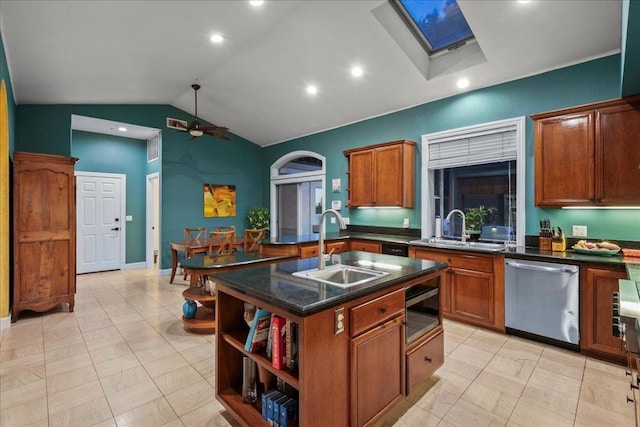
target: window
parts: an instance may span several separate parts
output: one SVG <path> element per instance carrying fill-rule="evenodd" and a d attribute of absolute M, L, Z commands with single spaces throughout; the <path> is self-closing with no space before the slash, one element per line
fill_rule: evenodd
<path fill-rule="evenodd" d="M 474 36 L 456 0 L 392 0 L 392 3 L 430 55 L 446 50 L 454 49 L 474 40 Z"/>
<path fill-rule="evenodd" d="M 486 241 L 500 241 L 515 240 L 520 245 L 524 245 L 525 210 L 524 205 L 524 172 L 525 162 L 523 157 L 525 140 L 524 131 L 524 118 L 522 117 L 426 135 L 422 139 L 423 166 L 422 175 L 422 238 L 430 238 L 436 234 L 436 216 L 442 219 L 442 237 L 460 237 L 463 230 L 459 215 L 452 216 L 450 222 L 444 220 L 452 208 L 465 212 L 467 219 L 465 232 Z"/>
<path fill-rule="evenodd" d="M 285 155 L 271 165 L 271 189 L 270 194 L 271 224 L 271 235 L 280 237 L 306 235 L 319 232 L 319 217 L 324 209 L 325 175 L 325 157 L 309 151 L 296 151 Z"/>

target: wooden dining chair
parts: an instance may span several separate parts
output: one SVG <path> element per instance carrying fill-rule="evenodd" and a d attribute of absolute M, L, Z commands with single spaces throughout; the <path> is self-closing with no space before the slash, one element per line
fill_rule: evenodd
<path fill-rule="evenodd" d="M 185 245 L 200 245 L 205 244 L 206 240 L 206 227 L 200 227 L 198 228 L 184 228 L 184 241 Z"/>
<path fill-rule="evenodd" d="M 265 239 L 268 228 L 261 228 L 257 229 L 245 229 L 245 233 L 244 237 L 243 248 L 244 252 L 252 252 L 259 251 L 260 247 L 260 242 Z"/>
<path fill-rule="evenodd" d="M 232 226 L 217 226 L 215 227 L 215 231 L 221 232 L 228 231 L 236 231 L 235 226 L 231 225 Z"/>
<path fill-rule="evenodd" d="M 188 228 L 185 227 L 183 230 L 184 238 L 184 245 L 206 245 L 206 227 Z M 183 279 L 186 280 L 188 275 L 185 272 Z M 184 255 L 189 258 L 189 251 Z"/>
<path fill-rule="evenodd" d="M 235 229 L 228 231 L 211 231 L 209 234 L 209 255 L 216 255 L 229 254 L 233 252 L 233 245 L 235 241 Z"/>

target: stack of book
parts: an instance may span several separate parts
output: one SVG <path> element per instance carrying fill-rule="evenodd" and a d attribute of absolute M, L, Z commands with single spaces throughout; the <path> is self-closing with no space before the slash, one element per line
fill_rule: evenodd
<path fill-rule="evenodd" d="M 271 390 L 262 394 L 262 417 L 269 425 L 279 427 L 290 427 L 295 425 L 297 414 L 297 400 L 286 395 L 276 390 Z"/>
<path fill-rule="evenodd" d="M 293 372 L 297 372 L 298 348 L 298 325 L 294 322 L 258 307 L 251 323 L 249 333 L 245 345 L 245 350 L 251 353 L 265 351 L 268 358 L 271 359 L 273 367 L 280 370 L 286 368 Z"/>

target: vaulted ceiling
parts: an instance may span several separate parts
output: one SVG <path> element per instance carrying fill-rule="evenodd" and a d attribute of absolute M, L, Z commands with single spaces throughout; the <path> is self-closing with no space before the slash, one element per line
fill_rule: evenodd
<path fill-rule="evenodd" d="M 385 0 L 326 1 L 265 1 L 261 7 L 251 7 L 248 1 L 5 1 L 0 2 L 0 25 L 17 104 L 169 104 L 194 114 L 192 83 L 197 80 L 202 87 L 198 94 L 198 116 L 212 123 L 229 127 L 233 133 L 265 146 L 457 94 L 456 81 L 463 76 L 470 80 L 469 90 L 489 86 L 619 52 L 621 48 L 621 0 L 492 1 L 459 0 L 459 4 L 479 44 L 482 60 L 453 59 L 444 68 L 416 55 L 414 47 L 402 37 L 406 29 Z M 364 69 L 362 77 L 354 78 L 349 71 L 356 64 Z M 317 85 L 318 93 L 313 97 L 304 90 L 310 84 Z M 226 39 L 217 45 L 209 39 L 216 32 Z"/>

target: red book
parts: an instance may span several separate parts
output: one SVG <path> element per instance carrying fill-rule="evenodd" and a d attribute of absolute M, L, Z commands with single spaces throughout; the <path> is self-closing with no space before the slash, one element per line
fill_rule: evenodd
<path fill-rule="evenodd" d="M 275 315 L 273 315 L 271 320 L 272 356 L 272 364 L 274 368 L 279 369 L 284 369 L 283 357 L 284 359 L 284 341 L 282 335 L 285 326 L 286 320 L 285 318 Z"/>

